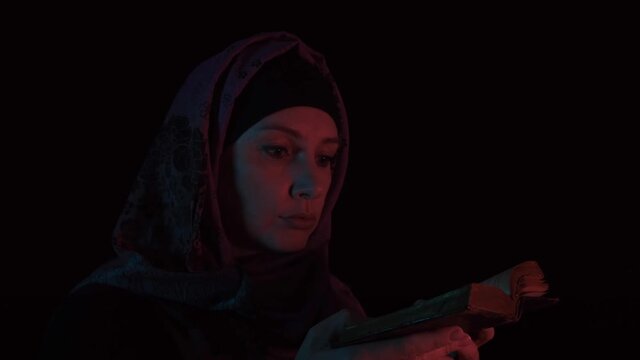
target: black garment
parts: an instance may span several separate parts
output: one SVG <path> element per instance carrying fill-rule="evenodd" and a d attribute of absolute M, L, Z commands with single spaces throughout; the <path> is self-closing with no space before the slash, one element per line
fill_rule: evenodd
<path fill-rule="evenodd" d="M 329 263 L 329 244 L 332 236 L 331 216 L 345 178 L 348 160 L 348 128 L 346 112 L 336 85 L 332 78 L 323 56 L 310 48 L 292 34 L 278 32 L 259 34 L 232 44 L 222 52 L 206 60 L 194 69 L 178 92 L 136 179 L 114 230 L 113 243 L 118 258 L 103 265 L 79 285 L 98 284 L 114 286 L 148 298 L 158 298 L 211 311 L 231 310 L 245 317 L 257 314 L 256 320 L 268 335 L 270 347 L 288 348 L 291 353 L 300 346 L 310 328 L 322 320 L 342 309 L 348 309 L 359 317 L 366 317 L 366 313 L 350 289 L 331 273 Z M 238 257 L 237 246 L 224 230 L 219 194 L 230 189 L 222 188 L 220 179 L 223 147 L 232 116 L 236 110 L 235 102 L 262 68 L 284 54 L 308 62 L 307 69 L 315 69 L 331 87 L 330 91 L 339 114 L 334 114 L 340 144 L 322 210 L 303 250 L 285 253 L 269 251 L 256 242 L 243 245 L 243 255 Z"/>
<path fill-rule="evenodd" d="M 94 284 L 85 286 L 73 293 L 65 300 L 52 319 L 42 352 L 42 359 L 204 359 L 208 358 L 223 359 L 242 359 L 255 358 L 248 347 L 241 339 L 252 335 L 242 332 L 249 328 L 246 321 L 227 311 L 209 312 L 162 300 L 146 298 L 115 287 Z M 184 314 L 188 314 L 189 319 L 184 318 Z M 176 313 L 182 314 L 176 317 Z"/>
<path fill-rule="evenodd" d="M 220 358 L 210 354 L 233 349 L 246 352 L 246 359 L 292 359 L 309 330 L 317 323 L 342 309 L 347 309 L 360 318 L 366 317 L 366 313 L 350 289 L 331 273 L 329 265 L 329 245 L 331 238 L 331 215 L 346 175 L 348 152 L 348 128 L 346 110 L 323 56 L 307 46 L 295 35 L 280 32 L 259 34 L 230 45 L 227 49 L 197 66 L 178 92 L 135 181 L 114 231 L 113 244 L 118 257 L 102 266 L 78 285 L 53 321 L 47 347 L 49 358 L 81 357 L 86 359 L 123 358 Z M 283 54 L 299 57 L 310 64 L 330 86 L 337 113 L 333 114 L 340 140 L 340 150 L 337 154 L 322 211 L 304 249 L 285 253 L 268 251 L 257 243 L 249 244 L 248 252 L 239 257 L 235 243 L 224 230 L 222 209 L 218 203 L 221 182 L 219 178 L 225 139 L 238 99 L 251 79 L 267 64 Z"/>

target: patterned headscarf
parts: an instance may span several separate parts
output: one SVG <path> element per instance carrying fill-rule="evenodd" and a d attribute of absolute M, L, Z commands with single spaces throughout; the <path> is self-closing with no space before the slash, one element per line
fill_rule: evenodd
<path fill-rule="evenodd" d="M 260 34 L 234 43 L 221 53 L 203 62 L 189 76 L 175 98 L 162 127 L 145 160 L 114 230 L 113 242 L 118 258 L 100 268 L 76 288 L 89 284 L 105 284 L 125 289 L 140 295 L 213 311 L 231 311 L 251 320 L 264 334 L 264 342 L 297 349 L 310 327 L 340 309 L 347 308 L 358 317 L 365 317 L 364 311 L 350 289 L 329 272 L 328 249 L 331 231 L 331 215 L 343 183 L 347 166 L 347 116 L 338 90 L 322 55 L 311 49 L 295 36 L 284 32 Z M 235 102 L 255 75 L 269 61 L 286 53 L 293 54 L 313 66 L 330 85 L 334 98 L 336 113 L 334 117 L 342 143 L 321 217 L 304 250 L 293 253 L 260 252 L 239 263 L 233 256 L 230 242 L 223 229 L 216 195 L 220 161 Z"/>

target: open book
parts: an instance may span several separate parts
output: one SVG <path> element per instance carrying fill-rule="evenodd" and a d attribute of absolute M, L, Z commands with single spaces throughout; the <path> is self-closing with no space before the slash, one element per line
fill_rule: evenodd
<path fill-rule="evenodd" d="M 556 303 L 558 299 L 545 296 L 549 285 L 545 282 L 543 273 L 536 261 L 525 261 L 480 283 L 472 283 L 428 300 L 420 300 L 410 307 L 385 315 L 347 326 L 332 343 L 332 347 L 337 347 L 403 335 L 415 332 L 456 325 L 471 334 L 483 328 L 493 327 L 518 321 L 522 313 Z"/>

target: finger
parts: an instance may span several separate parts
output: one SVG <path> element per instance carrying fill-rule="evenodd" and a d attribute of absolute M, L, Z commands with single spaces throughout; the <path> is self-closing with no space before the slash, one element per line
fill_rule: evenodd
<path fill-rule="evenodd" d="M 412 334 L 405 337 L 405 353 L 409 355 L 413 354 L 417 355 L 427 353 L 436 349 L 444 349 L 445 355 L 450 352 L 455 351 L 454 347 L 465 345 L 468 343 L 472 343 L 471 337 L 464 332 L 459 326 L 449 326 L 432 331 L 428 331 Z M 449 351 L 446 351 L 449 347 L 453 348 Z"/>
<path fill-rule="evenodd" d="M 424 360 L 449 359 L 466 360 L 479 360 L 479 354 L 476 346 L 471 339 L 454 342 L 442 347 L 437 348 L 415 356 L 410 358 L 417 360 L 419 359 Z"/>
<path fill-rule="evenodd" d="M 495 334 L 495 329 L 493 328 L 487 328 L 479 331 L 474 340 L 475 343 L 478 347 L 488 342 L 494 338 Z"/>
<path fill-rule="evenodd" d="M 456 341 L 456 336 L 465 335 L 459 327 L 447 327 L 431 331 L 422 332 L 400 337 L 388 339 L 367 343 L 352 345 L 345 348 L 352 350 L 354 354 L 360 355 L 362 359 L 376 359 L 421 358 L 421 356 L 429 356 L 424 359 L 434 360 L 433 359 L 445 358 L 449 352 L 447 347 L 452 341 Z M 467 343 L 473 341 L 467 336 Z M 454 340 L 450 339 L 454 333 Z"/>
<path fill-rule="evenodd" d="M 310 329 L 305 339 L 306 344 L 303 344 L 312 351 L 328 348 L 330 343 L 330 339 L 339 333 L 350 320 L 350 312 L 346 309 L 342 309 L 323 320 Z"/>
<path fill-rule="evenodd" d="M 457 357 L 458 360 L 479 360 L 479 354 L 478 349 L 475 343 L 471 342 L 469 342 L 464 345 L 460 346 L 455 350 L 458 356 Z"/>
<path fill-rule="evenodd" d="M 401 358 L 434 360 L 439 359 L 450 359 L 450 354 L 456 352 L 461 353 L 459 359 L 464 360 L 477 360 L 477 349 L 470 336 L 457 326 L 452 326 L 438 329 L 433 331 L 427 331 L 396 338 L 361 344 L 353 345 L 342 348 L 348 356 L 345 358 L 355 358 L 371 360 L 384 359 L 396 359 Z"/>

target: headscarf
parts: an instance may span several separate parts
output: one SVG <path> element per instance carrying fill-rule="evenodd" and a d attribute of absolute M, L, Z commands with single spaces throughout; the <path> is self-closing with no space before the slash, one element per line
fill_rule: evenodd
<path fill-rule="evenodd" d="M 301 58 L 296 51 L 291 51 L 279 56 L 266 63 L 251 79 L 235 102 L 234 110 L 225 139 L 225 146 L 231 145 L 248 129 L 263 118 L 285 108 L 296 106 L 305 106 L 314 107 L 328 113 L 332 119 L 338 119 L 340 115 L 333 89 L 333 84 L 321 73 L 317 67 Z"/>
<path fill-rule="evenodd" d="M 231 311 L 252 321 L 265 344 L 297 349 L 311 326 L 342 308 L 348 308 L 356 317 L 366 317 L 365 312 L 347 286 L 329 272 L 328 249 L 331 232 L 331 214 L 343 184 L 347 163 L 348 130 L 346 112 L 339 92 L 322 55 L 310 48 L 294 35 L 283 32 L 259 34 L 232 44 L 224 51 L 200 64 L 188 77 L 176 97 L 139 173 L 114 230 L 113 245 L 118 257 L 100 268 L 76 287 L 92 284 L 105 284 L 128 290 L 138 295 L 211 311 Z M 332 181 L 319 222 L 303 251 L 291 253 L 261 252 L 243 258 L 242 264 L 234 258 L 231 244 L 223 229 L 217 197 L 219 166 L 227 132 L 236 100 L 263 65 L 285 53 L 294 54 L 315 67 L 331 86 L 336 108 L 335 120 L 342 143 L 333 172 Z"/>

